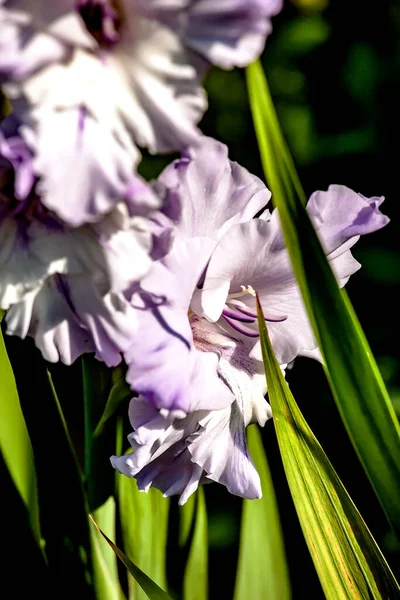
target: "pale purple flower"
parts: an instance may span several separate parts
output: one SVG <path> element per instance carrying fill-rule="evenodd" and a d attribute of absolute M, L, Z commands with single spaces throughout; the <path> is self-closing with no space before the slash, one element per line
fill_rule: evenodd
<path fill-rule="evenodd" d="M 140 4 L 144 14 L 160 20 L 179 32 L 186 46 L 193 50 L 209 62 L 228 69 L 235 66 L 244 67 L 257 58 L 263 50 L 266 38 L 272 31 L 271 18 L 281 11 L 284 0 L 220 0 L 216 2 L 212 0 L 145 0 L 135 1 L 136 5 Z"/>
<path fill-rule="evenodd" d="M 225 67 L 247 64 L 259 55 L 271 26 L 270 17 L 281 8 L 278 0 L 178 0 L 109 0 L 0 0 L 0 82 L 24 126 L 20 132 L 33 152 L 33 168 L 41 183 L 40 191 L 43 204 L 72 226 L 94 221 L 127 195 L 134 197 L 136 191 L 132 175 L 140 159 L 139 146 L 158 152 L 180 149 L 196 140 L 200 133 L 196 125 L 206 108 L 206 98 L 199 79 L 209 62 Z"/>
<path fill-rule="evenodd" d="M 153 301 L 159 298 L 159 305 L 139 316 L 140 347 L 134 347 L 124 354 L 128 366 L 128 382 L 142 395 L 131 401 L 130 418 L 134 431 L 129 437 L 134 453 L 112 459 L 112 464 L 126 475 L 135 477 L 141 491 L 153 486 L 162 490 L 165 495 L 180 494 L 182 503 L 202 481 L 213 480 L 222 483 L 230 492 L 246 498 L 261 497 L 260 481 L 246 446 L 245 428 L 251 423 L 263 425 L 272 414 L 265 398 L 266 386 L 259 340 L 254 289 L 258 292 L 275 352 L 282 369 L 298 355 L 316 355 L 317 346 L 291 266 L 284 242 L 277 212 L 265 212 L 258 218 L 251 218 L 269 200 L 269 193 L 256 178 L 240 167 L 228 161 L 226 150 L 219 142 L 205 139 L 202 145 L 166 169 L 157 185 L 159 191 L 164 185 L 177 228 L 172 250 L 158 264 L 161 276 L 158 280 L 153 272 L 141 285 Z M 366 198 L 343 186 L 330 186 L 327 192 L 314 192 L 307 208 L 341 287 L 360 266 L 349 250 L 360 236 L 383 227 L 389 220 L 378 210 L 383 198 Z M 163 292 L 169 300 L 164 303 Z M 208 371 L 203 367 L 208 360 Z"/>
<path fill-rule="evenodd" d="M 140 345 L 134 344 L 125 354 L 125 362 L 129 365 L 127 379 L 134 389 L 151 400 L 155 408 L 186 413 L 197 408 L 213 408 L 231 403 L 232 395 L 221 382 L 216 373 L 218 358 L 215 354 L 198 352 L 194 346 L 191 326 L 188 317 L 188 313 L 194 290 L 218 242 L 235 224 L 248 221 L 267 204 L 271 195 L 262 182 L 237 164 L 227 160 L 227 147 L 209 138 L 203 138 L 202 143 L 192 149 L 180 160 L 174 162 L 163 172 L 154 187 L 159 196 L 164 198 L 164 211 L 175 224 L 173 250 L 154 265 L 149 275 L 142 280 L 139 293 L 132 295 L 132 304 L 140 311 L 138 337 L 141 341 Z"/>
<path fill-rule="evenodd" d="M 61 361 L 69 365 L 83 352 L 95 352 L 97 357 L 110 365 L 119 364 L 122 352 L 130 347 L 137 328 L 137 315 L 129 300 L 132 290 L 153 265 L 153 252 L 167 251 L 168 230 L 159 219 L 165 218 L 154 210 L 140 216 L 130 216 L 128 203 L 120 202 L 108 213 L 95 223 L 73 228 L 68 226 L 42 204 L 38 190 L 40 183 L 34 175 L 31 152 L 19 134 L 14 119 L 7 118 L 0 136 L 0 306 L 6 310 L 7 333 L 23 337 L 31 335 L 46 359 L 52 362 Z M 161 203 L 142 181 L 142 196 L 152 196 L 155 207 Z M 145 203 L 138 208 L 144 213 Z"/>

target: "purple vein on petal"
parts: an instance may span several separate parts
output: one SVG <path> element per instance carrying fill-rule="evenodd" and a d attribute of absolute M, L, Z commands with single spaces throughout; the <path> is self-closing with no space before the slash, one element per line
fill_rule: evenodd
<path fill-rule="evenodd" d="M 81 149 L 82 145 L 82 140 L 85 127 L 85 123 L 87 115 L 87 112 L 85 106 L 81 105 L 79 108 L 78 117 L 78 123 L 77 144 L 77 149 Z"/>

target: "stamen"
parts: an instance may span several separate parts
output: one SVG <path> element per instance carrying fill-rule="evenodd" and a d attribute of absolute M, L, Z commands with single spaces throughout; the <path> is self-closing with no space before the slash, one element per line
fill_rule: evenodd
<path fill-rule="evenodd" d="M 257 338 L 259 337 L 259 333 L 257 330 L 253 330 L 245 326 L 240 324 L 236 321 L 224 315 L 223 316 L 223 317 L 229 324 L 235 330 L 240 333 L 249 337 Z"/>
<path fill-rule="evenodd" d="M 276 315 L 267 315 L 264 311 L 264 315 L 265 321 L 270 322 L 282 322 L 286 320 L 287 320 L 288 316 L 286 315 L 280 315 L 282 316 Z"/>
<path fill-rule="evenodd" d="M 229 303 L 233 305 L 235 309 L 244 314 L 255 319 L 257 319 L 257 313 L 254 311 L 250 310 L 247 306 L 247 305 L 240 301 L 236 300 L 229 301 Z"/>
<path fill-rule="evenodd" d="M 254 324 L 257 318 L 257 313 L 245 304 L 247 303 L 237 299 L 249 295 L 255 297 L 256 293 L 254 289 L 250 284 L 246 286 L 241 286 L 242 291 L 229 294 L 227 298 L 225 307 L 222 312 L 222 316 L 231 327 L 236 331 L 249 337 L 255 338 L 259 337 L 259 332 L 240 323 L 245 323 Z M 288 318 L 287 315 L 269 315 L 264 313 L 265 321 L 268 322 L 280 322 L 284 321 Z"/>
<path fill-rule="evenodd" d="M 256 319 L 245 316 L 244 316 L 237 312 L 228 308 L 225 308 L 222 313 L 223 316 L 226 316 L 238 321 L 246 323 L 254 323 Z"/>

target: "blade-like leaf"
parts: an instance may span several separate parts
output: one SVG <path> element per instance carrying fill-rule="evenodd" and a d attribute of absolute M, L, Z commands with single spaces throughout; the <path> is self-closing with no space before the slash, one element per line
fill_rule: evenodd
<path fill-rule="evenodd" d="M 197 499 L 193 534 L 189 553 L 184 575 L 183 588 L 183 594 L 184 600 L 207 600 L 208 596 L 208 546 L 207 523 L 207 515 L 204 491 L 200 486 L 196 493 Z"/>
<path fill-rule="evenodd" d="M 291 597 L 289 576 L 286 562 L 278 509 L 272 481 L 260 433 L 255 425 L 248 428 L 248 446 L 261 480 L 263 496 L 260 500 L 244 500 L 242 517 L 238 569 L 237 571 L 234 600 L 240 600 L 244 598 L 268 598 L 268 600 L 287 600 Z"/>
<path fill-rule="evenodd" d="M 195 510 L 197 502 L 197 494 L 192 494 L 188 499 L 184 505 L 180 506 L 179 513 L 180 519 L 179 542 L 179 546 L 184 546 L 188 543 L 191 532 L 194 525 Z"/>
<path fill-rule="evenodd" d="M 114 453 L 115 445 L 115 430 L 108 430 L 106 436 L 95 437 L 94 433 L 101 417 L 112 385 L 112 371 L 103 363 L 97 360 L 93 356 L 85 355 L 82 360 L 83 388 L 84 398 L 85 434 L 85 457 L 84 474 L 90 509 L 94 510 L 104 504 L 113 492 L 114 486 L 114 471 L 109 469 L 109 457 Z M 111 559 L 115 559 L 111 554 Z"/>
<path fill-rule="evenodd" d="M 305 538 L 327 600 L 350 598 L 392 599 L 400 597 L 400 589 L 382 554 L 320 445 L 303 417 L 285 380 L 272 349 L 260 303 L 257 297 L 258 320 L 263 358 L 268 386 L 268 392 L 274 418 L 274 422 L 283 463 L 293 499 Z"/>
<path fill-rule="evenodd" d="M 284 237 L 315 335 L 323 356 L 330 385 L 340 413 L 354 447 L 392 525 L 400 531 L 400 429 L 396 416 L 375 361 L 355 313 L 345 293 L 341 293 L 318 238 L 304 207 L 298 181 L 293 174 L 294 168 L 284 144 L 261 64 L 257 62 L 247 68 L 247 78 L 252 112 L 265 173 L 273 194 L 274 201 L 279 211 Z"/>
<path fill-rule="evenodd" d="M 21 409 L 17 390 L 13 373 L 8 358 L 2 334 L 0 330 L 0 449 L 15 485 L 28 511 L 31 527 L 37 540 L 40 541 L 39 518 L 35 472 L 32 448 L 25 422 Z"/>
<path fill-rule="evenodd" d="M 112 371 L 99 361 L 90 356 L 84 356 L 82 362 L 85 427 L 85 481 L 89 505 L 95 519 L 108 536 L 115 537 L 115 520 L 116 512 L 115 501 L 112 495 L 114 488 L 114 474 L 109 463 L 109 456 L 113 454 L 115 449 L 115 426 L 107 428 L 102 427 L 96 435 L 96 430 L 104 410 L 113 383 L 112 378 Z M 111 550 L 106 542 L 92 531 L 93 563 L 94 586 L 99 600 L 118 600 L 122 597 L 122 593 L 119 581 L 116 555 Z"/>
<path fill-rule="evenodd" d="M 107 423 L 123 403 L 128 401 L 132 396 L 132 392 L 127 384 L 124 375 L 115 381 L 112 386 L 103 412 L 99 421 L 93 434 L 94 439 L 102 434 Z"/>
<path fill-rule="evenodd" d="M 151 488 L 147 494 L 138 491 L 136 481 L 117 474 L 118 497 L 120 509 L 120 523 L 124 548 L 127 555 L 161 587 L 167 588 L 166 579 L 166 552 L 169 505 L 169 499 L 163 497 L 159 491 Z M 129 600 L 142 600 L 146 598 L 139 580 L 135 576 L 135 579 L 129 578 Z"/>
<path fill-rule="evenodd" d="M 98 526 L 95 521 L 91 518 L 92 522 L 97 529 L 113 550 L 118 558 L 120 559 L 130 573 L 135 579 L 150 600 L 172 600 L 170 596 L 165 592 L 140 569 L 133 563 L 131 559 L 116 546 L 105 534 Z"/>
<path fill-rule="evenodd" d="M 124 596 L 119 581 L 118 572 L 115 554 L 104 539 L 98 536 L 97 532 L 91 528 L 91 534 L 93 561 L 94 585 L 96 592 L 96 600 L 123 600 Z M 115 517 L 116 513 L 115 500 L 113 497 L 109 497 L 107 501 L 93 513 L 101 529 L 109 535 L 115 536 Z"/>
<path fill-rule="evenodd" d="M 37 476 L 37 481 L 40 515 L 41 533 L 45 543 L 46 556 L 51 573 L 58 590 L 57 598 L 61 599 L 74 597 L 78 594 L 86 600 L 96 600 L 92 583 L 93 577 L 91 545 L 87 506 L 80 472 L 68 433 L 63 414 L 46 369 L 46 365 L 39 352 L 30 340 L 22 341 L 14 337 L 7 337 L 6 343 L 9 357 L 14 373 L 22 409 L 32 444 Z"/>

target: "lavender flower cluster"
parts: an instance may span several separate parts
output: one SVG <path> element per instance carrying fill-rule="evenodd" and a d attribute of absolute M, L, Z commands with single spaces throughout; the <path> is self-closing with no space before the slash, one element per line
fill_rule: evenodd
<path fill-rule="evenodd" d="M 0 82 L 13 110 L 2 122 L 0 133 L 0 307 L 6 310 L 7 333 L 23 337 L 32 336 L 47 361 L 69 364 L 84 353 L 92 352 L 110 367 L 126 362 L 128 383 L 139 396 L 130 401 L 129 416 L 133 431 L 128 437 L 134 453 L 110 458 L 114 468 L 135 479 L 141 491 L 154 485 L 166 495 L 179 494 L 181 504 L 205 481 L 220 481 L 231 493 L 248 498 L 261 497 L 260 480 L 246 446 L 245 426 L 257 422 L 263 427 L 270 414 L 256 319 L 255 289 L 260 297 L 273 347 L 282 370 L 299 355 L 318 356 L 318 351 L 283 240 L 278 214 L 265 208 L 272 196 L 260 179 L 229 159 L 226 146 L 202 135 L 196 125 L 207 107 L 201 77 L 212 63 L 223 68 L 246 65 L 260 55 L 271 28 L 271 17 L 281 10 L 281 0 L 0 0 Z M 311 196 L 307 208 L 341 287 L 360 266 L 349 250 L 360 236 L 383 227 L 389 220 L 378 210 L 383 198 L 368 198 L 336 184 Z M 140 160 L 139 146 L 153 153 L 180 149 L 182 157 L 169 165 L 155 182 L 147 183 L 135 172 Z"/>

